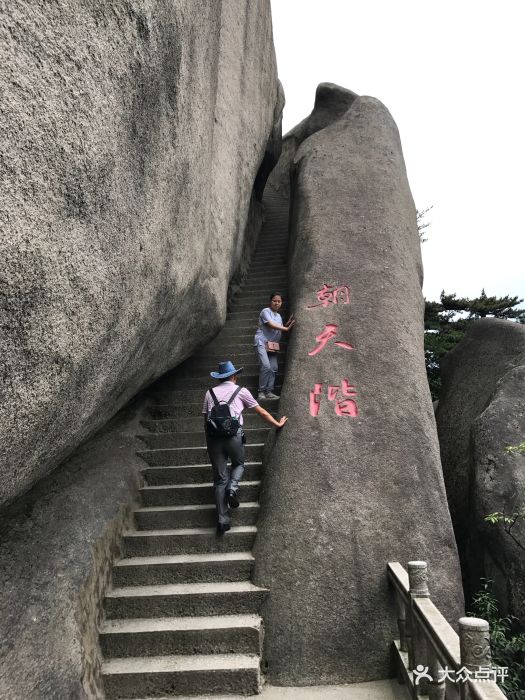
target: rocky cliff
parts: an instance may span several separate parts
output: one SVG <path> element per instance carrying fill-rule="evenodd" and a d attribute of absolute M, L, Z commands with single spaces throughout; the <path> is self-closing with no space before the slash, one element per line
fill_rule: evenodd
<path fill-rule="evenodd" d="M 158 0 L 39 3 L 24 0 L 4 7 L 0 29 L 0 83 L 2 87 L 2 129 L 0 135 L 0 227 L 0 297 L 2 381 L 0 396 L 0 505 L 13 500 L 59 464 L 73 449 L 99 428 L 140 389 L 181 361 L 216 333 L 225 319 L 227 287 L 248 247 L 245 232 L 255 180 L 260 186 L 280 148 L 280 116 L 283 100 L 276 73 L 269 0 L 223 2 Z"/>
<path fill-rule="evenodd" d="M 470 596 L 481 588 L 480 577 L 490 578 L 494 583 L 494 591 L 502 605 L 502 613 L 516 615 L 525 625 L 525 553 L 500 525 L 491 525 L 483 520 L 486 515 L 496 512 L 511 514 L 519 509 L 525 498 L 525 457 L 517 453 L 508 453 L 504 448 L 521 443 L 525 434 L 525 327 L 510 321 L 494 319 L 482 319 L 474 323 L 460 343 L 447 355 L 442 364 L 443 390 L 436 416 L 446 488 L 460 553 L 466 593 Z M 512 535 L 525 546 L 525 524 L 519 520 L 512 528 Z"/>
<path fill-rule="evenodd" d="M 415 210 L 407 180 L 397 128 L 386 107 L 371 97 L 352 99 L 349 110 L 325 115 L 326 126 L 304 140 L 296 153 L 292 171 L 292 218 L 290 270 L 291 305 L 298 322 L 291 334 L 286 373 L 279 409 L 291 419 L 278 436 L 266 466 L 256 547 L 256 582 L 272 590 L 265 609 L 266 651 L 270 681 L 284 685 L 365 681 L 390 676 L 389 644 L 396 630 L 386 576 L 386 562 L 426 559 L 433 576 L 432 598 L 453 624 L 463 611 L 459 562 L 445 495 L 434 416 L 424 365 L 422 271 Z"/>

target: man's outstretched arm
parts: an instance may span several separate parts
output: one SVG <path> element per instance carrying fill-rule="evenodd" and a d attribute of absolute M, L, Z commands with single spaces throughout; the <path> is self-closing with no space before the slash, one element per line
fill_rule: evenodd
<path fill-rule="evenodd" d="M 277 420 L 267 411 L 259 405 L 253 407 L 255 411 L 269 423 L 275 427 L 282 428 L 287 421 L 288 420 L 286 416 L 283 416 L 281 419 Z"/>

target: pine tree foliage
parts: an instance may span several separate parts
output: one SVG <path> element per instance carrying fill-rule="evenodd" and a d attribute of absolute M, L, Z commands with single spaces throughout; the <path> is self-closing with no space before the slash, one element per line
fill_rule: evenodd
<path fill-rule="evenodd" d="M 469 326 L 474 320 L 487 317 L 492 317 L 502 319 L 510 319 L 520 323 L 525 323 L 525 309 L 514 308 L 524 301 L 516 296 L 507 295 L 503 297 L 487 296 L 483 288 L 479 297 L 471 299 L 458 297 L 454 294 L 446 294 L 444 290 L 440 294 L 440 302 L 425 301 L 425 355 L 428 379 L 433 400 L 438 399 L 441 391 L 440 365 L 443 358 L 464 336 Z"/>
<path fill-rule="evenodd" d="M 425 220 L 425 218 L 428 213 L 433 207 L 432 205 L 422 210 L 416 210 L 416 223 L 419 236 L 421 243 L 426 242 L 428 239 L 424 237 L 426 229 L 430 226 L 430 222 Z"/>

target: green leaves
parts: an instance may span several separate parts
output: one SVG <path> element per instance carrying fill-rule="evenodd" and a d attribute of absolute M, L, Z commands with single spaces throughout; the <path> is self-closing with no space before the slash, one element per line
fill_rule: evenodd
<path fill-rule="evenodd" d="M 525 440 L 517 445 L 509 446 L 505 447 L 505 452 L 509 454 L 525 454 Z"/>
<path fill-rule="evenodd" d="M 473 611 L 468 613 L 486 620 L 489 624 L 490 630 L 491 651 L 494 665 L 508 668 L 508 677 L 502 682 L 497 683 L 510 700 L 523 700 L 525 696 L 523 689 L 525 685 L 525 659 L 523 655 L 525 651 L 525 633 L 514 634 L 513 627 L 516 619 L 512 616 L 500 617 L 498 602 L 492 591 L 492 581 L 488 579 L 481 579 L 482 587 L 474 597 L 472 603 Z M 497 513 L 486 516 L 485 520 L 493 515 L 501 515 Z"/>
<path fill-rule="evenodd" d="M 433 400 L 439 399 L 441 388 L 440 366 L 443 358 L 464 336 L 470 324 L 476 319 L 483 318 L 489 316 L 502 319 L 512 319 L 525 324 L 525 309 L 514 309 L 524 300 L 507 295 L 500 298 L 494 296 L 488 297 L 483 289 L 480 296 L 474 299 L 464 298 L 459 298 L 454 294 L 446 294 L 443 289 L 440 296 L 440 302 L 425 301 L 424 334 L 427 375 Z"/>

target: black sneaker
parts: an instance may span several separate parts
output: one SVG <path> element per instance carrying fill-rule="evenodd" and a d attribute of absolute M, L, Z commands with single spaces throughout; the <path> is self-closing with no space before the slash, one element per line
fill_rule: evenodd
<path fill-rule="evenodd" d="M 217 526 L 217 534 L 218 536 L 222 536 L 228 531 L 232 528 L 230 524 L 226 524 L 218 523 Z"/>
<path fill-rule="evenodd" d="M 233 491 L 228 491 L 227 495 L 227 499 L 228 505 L 231 508 L 238 508 L 239 506 L 239 500 L 237 494 Z"/>

